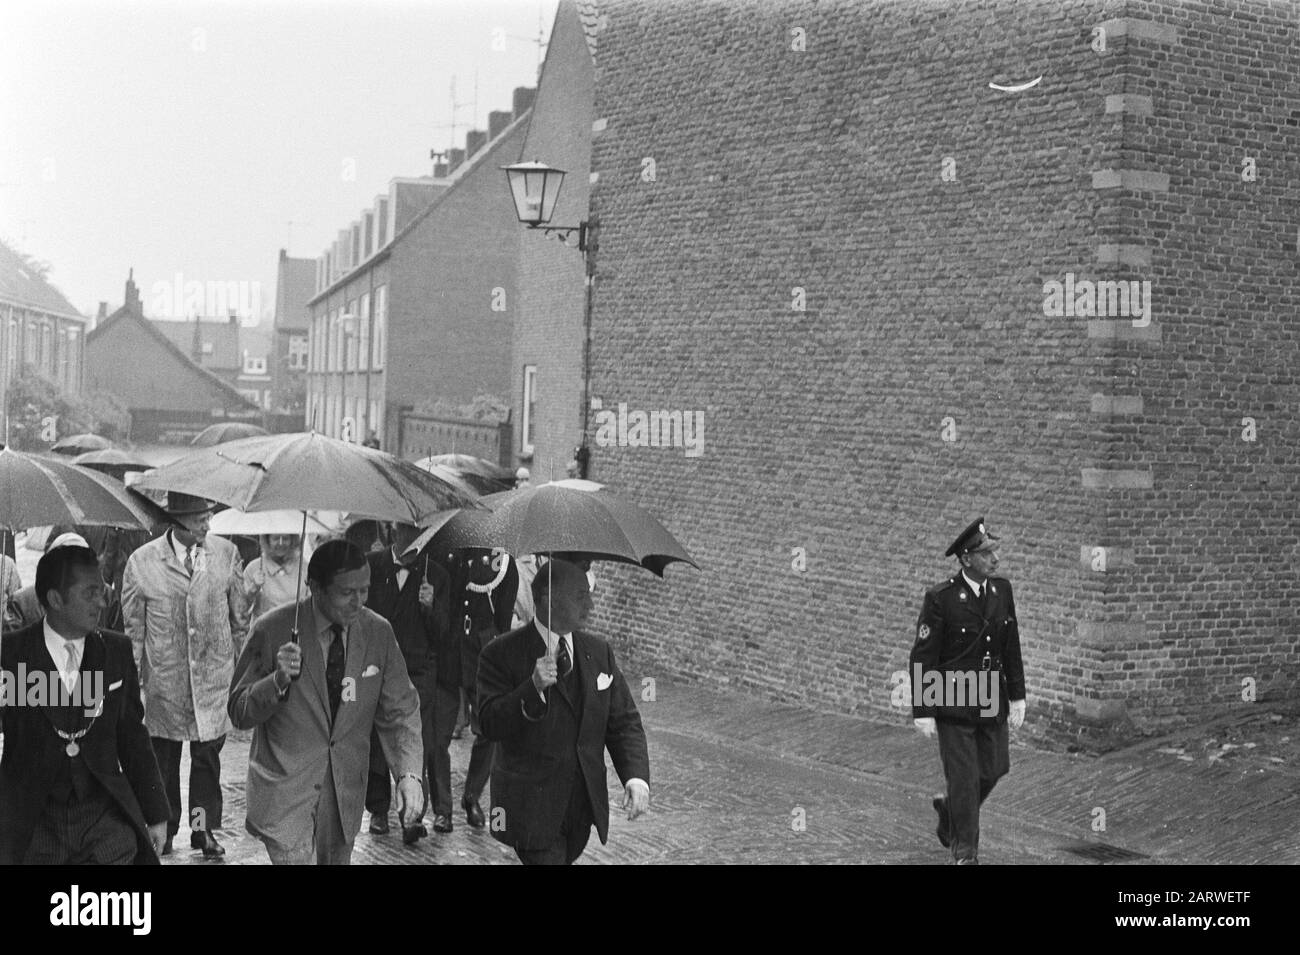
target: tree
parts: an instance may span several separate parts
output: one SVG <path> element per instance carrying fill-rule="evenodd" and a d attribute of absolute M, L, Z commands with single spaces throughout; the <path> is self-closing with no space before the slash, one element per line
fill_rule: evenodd
<path fill-rule="evenodd" d="M 11 382 L 6 397 L 6 409 L 9 425 L 8 442 L 14 448 L 27 451 L 46 450 L 58 439 L 72 434 L 94 432 L 112 440 L 124 437 L 130 429 L 130 415 L 114 397 L 102 393 L 89 395 L 84 399 L 66 396 L 57 386 L 25 365 L 18 377 Z"/>

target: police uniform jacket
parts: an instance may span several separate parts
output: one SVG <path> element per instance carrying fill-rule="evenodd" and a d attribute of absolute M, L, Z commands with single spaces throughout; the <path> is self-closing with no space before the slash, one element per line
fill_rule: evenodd
<path fill-rule="evenodd" d="M 998 674 L 999 702 L 997 715 L 983 716 L 977 700 L 966 706 L 921 706 L 920 687 L 914 686 L 913 718 L 931 717 L 961 723 L 1002 722 L 1007 716 L 1009 700 L 1023 700 L 1026 694 L 1015 607 L 1011 584 L 1005 578 L 987 577 L 987 604 L 983 608 L 960 570 L 955 576 L 932 587 L 926 592 L 917 625 L 916 640 L 909 659 L 909 677 L 915 683 L 918 662 L 923 675 L 931 671 L 944 671 L 944 686 L 950 690 L 953 682 L 951 671 L 991 670 Z"/>

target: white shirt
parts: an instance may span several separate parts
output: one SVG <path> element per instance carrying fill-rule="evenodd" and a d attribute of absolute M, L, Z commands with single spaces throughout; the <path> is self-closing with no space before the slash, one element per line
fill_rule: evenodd
<path fill-rule="evenodd" d="M 986 578 L 983 585 L 978 584 L 969 577 L 963 569 L 962 575 L 974 593 L 977 598 L 982 598 L 983 594 L 980 587 L 988 585 L 988 579 Z"/>
<path fill-rule="evenodd" d="M 186 557 L 190 558 L 194 574 L 206 566 L 206 550 L 199 541 L 187 548 L 180 543 L 172 531 L 168 530 L 168 535 L 173 551 L 183 568 L 186 563 Z"/>
<path fill-rule="evenodd" d="M 403 589 L 410 573 L 410 567 L 404 565 L 394 546 L 392 549 L 392 555 L 395 566 L 395 575 L 398 585 L 399 590 Z"/>
<path fill-rule="evenodd" d="M 84 659 L 85 641 L 85 636 L 74 640 L 67 640 L 52 628 L 47 615 L 43 623 L 44 638 L 46 647 L 59 670 L 61 679 L 70 694 L 73 690 L 78 676 L 76 672 L 68 673 L 68 667 L 69 661 L 67 649 L 68 644 L 76 645 L 77 652 L 78 668 Z"/>

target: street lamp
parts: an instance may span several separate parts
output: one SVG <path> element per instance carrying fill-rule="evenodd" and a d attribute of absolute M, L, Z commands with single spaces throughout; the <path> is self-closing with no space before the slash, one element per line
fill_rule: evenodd
<path fill-rule="evenodd" d="M 584 220 L 575 226 L 549 226 L 566 171 L 535 161 L 520 162 L 501 167 L 506 172 L 517 216 L 520 222 L 533 229 L 541 228 L 547 234 L 555 233 L 562 242 L 566 241 L 568 234 L 578 232 L 578 249 L 584 252 L 588 250 L 590 233 L 593 223 Z"/>
<path fill-rule="evenodd" d="M 585 269 L 584 347 L 583 364 L 582 443 L 575 458 L 579 463 L 580 477 L 588 478 L 589 449 L 587 445 L 590 413 L 590 387 L 592 307 L 599 222 L 596 218 L 581 221 L 577 226 L 549 226 L 566 171 L 535 161 L 520 162 L 501 167 L 506 173 L 518 220 L 532 229 L 541 229 L 547 234 L 555 233 L 562 243 L 567 244 L 567 236 L 576 231 L 578 235 L 578 249 L 583 253 Z"/>

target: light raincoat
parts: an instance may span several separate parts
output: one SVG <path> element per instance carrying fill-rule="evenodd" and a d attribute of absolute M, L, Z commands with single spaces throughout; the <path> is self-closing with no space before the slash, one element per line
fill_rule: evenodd
<path fill-rule="evenodd" d="M 230 731 L 227 706 L 235 662 L 246 638 L 249 620 L 242 579 L 242 564 L 235 544 L 210 533 L 204 541 L 205 554 L 191 577 L 174 551 L 169 532 L 139 548 L 128 560 L 123 579 L 123 611 L 125 628 L 131 638 L 145 696 L 145 724 L 151 736 L 177 741 L 214 740 Z"/>

